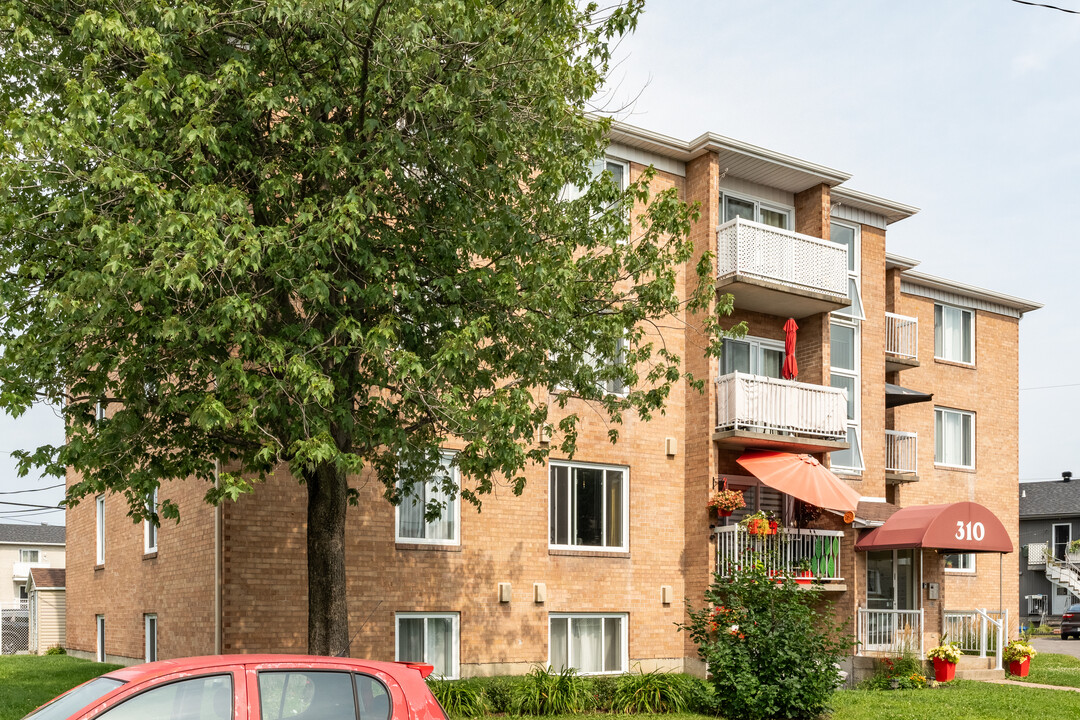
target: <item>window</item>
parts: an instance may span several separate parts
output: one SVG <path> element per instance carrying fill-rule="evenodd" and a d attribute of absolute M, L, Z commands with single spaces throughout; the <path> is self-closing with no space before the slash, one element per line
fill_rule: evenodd
<path fill-rule="evenodd" d="M 261 709 L 260 714 L 261 720 L 279 720 L 298 716 L 304 718 L 322 718 L 338 720 L 356 719 L 352 675 L 346 672 L 314 671 L 308 669 L 276 672 L 258 672 L 258 681 Z"/>
<path fill-rule="evenodd" d="M 441 471 L 438 476 L 422 484 L 416 482 L 411 489 L 412 494 L 403 498 L 397 509 L 397 542 L 455 545 L 459 543 L 460 508 L 459 499 L 456 492 L 446 492 L 443 487 L 444 482 L 448 477 L 452 482 L 455 489 L 459 487 L 459 478 L 457 469 L 452 466 L 453 455 L 445 452 L 441 458 Z M 442 508 L 439 518 L 429 521 L 424 518 L 429 504 L 440 504 Z"/>
<path fill-rule="evenodd" d="M 605 171 L 611 173 L 612 179 L 620 192 L 626 190 L 628 184 L 629 172 L 628 163 L 611 157 L 596 158 L 589 165 L 589 174 L 591 179 L 599 178 Z M 584 196 L 584 189 L 568 183 L 563 189 L 560 199 L 564 201 L 572 201 Z"/>
<path fill-rule="evenodd" d="M 19 592 L 19 600 L 27 600 L 28 598 L 27 585 L 22 584 L 18 586 Z"/>
<path fill-rule="evenodd" d="M 102 401 L 98 400 L 95 404 L 95 421 L 99 423 L 106 420 L 106 404 Z"/>
<path fill-rule="evenodd" d="M 549 471 L 549 519 L 550 527 L 549 542 L 552 547 L 624 550 L 628 547 L 626 518 L 628 514 L 627 468 L 618 467 L 552 462 Z"/>
<path fill-rule="evenodd" d="M 104 615 L 96 615 L 96 631 L 97 635 L 96 642 L 96 660 L 99 662 L 105 662 L 106 655 L 105 648 L 105 619 Z"/>
<path fill-rule="evenodd" d="M 974 573 L 976 568 L 975 553 L 962 553 L 960 554 L 946 554 L 944 557 L 944 567 L 946 571 L 957 572 Z"/>
<path fill-rule="evenodd" d="M 156 614 L 145 614 L 144 619 L 145 651 L 145 662 L 155 662 L 157 659 L 157 618 Z"/>
<path fill-rule="evenodd" d="M 625 672 L 628 664 L 626 634 L 627 618 L 625 614 L 604 615 L 598 614 L 549 615 L 549 665 L 557 672 L 572 667 L 584 674 L 617 673 Z"/>
<path fill-rule="evenodd" d="M 397 613 L 396 618 L 396 661 L 429 663 L 434 666 L 433 675 L 445 678 L 458 678 L 459 613 Z"/>
<path fill-rule="evenodd" d="M 66 720 L 78 711 L 94 702 L 124 684 L 124 681 L 106 677 L 98 677 L 77 687 L 26 716 L 35 720 Z"/>
<path fill-rule="evenodd" d="M 25 563 L 36 563 L 40 562 L 40 551 L 37 549 L 20 549 L 20 562 Z"/>
<path fill-rule="evenodd" d="M 741 339 L 724 339 L 721 361 L 721 374 L 726 375 L 735 372 L 739 372 L 776 378 L 780 378 L 784 359 L 784 347 L 783 342 L 753 337 L 746 337 Z"/>
<path fill-rule="evenodd" d="M 974 364 L 974 311 L 935 303 L 935 358 L 969 364 Z"/>
<path fill-rule="evenodd" d="M 227 720 L 234 716 L 234 699 L 231 675 L 215 675 L 188 679 L 157 685 L 107 710 L 97 717 L 109 720 L 145 720 L 149 718 L 174 718 L 186 720 Z"/>
<path fill-rule="evenodd" d="M 935 464 L 964 468 L 974 468 L 975 463 L 974 456 L 975 443 L 974 438 L 974 414 L 970 412 L 935 407 Z"/>
<path fill-rule="evenodd" d="M 96 565 L 103 565 L 105 556 L 105 500 L 103 495 L 98 495 L 96 499 Z"/>
<path fill-rule="evenodd" d="M 833 312 L 838 315 L 860 320 L 865 319 L 861 300 L 860 283 L 860 276 L 861 258 L 860 254 L 861 242 L 860 227 L 840 223 L 833 221 L 830 225 L 830 235 L 831 241 L 847 246 L 849 298 L 851 305 Z"/>
<path fill-rule="evenodd" d="M 621 377 L 598 380 L 597 384 L 603 392 L 619 395 L 625 395 L 628 390 Z M 618 367 L 625 363 L 626 338 L 619 338 L 616 342 L 615 356 L 612 360 L 610 367 Z M 603 362 L 592 353 L 596 348 L 591 348 L 586 354 L 586 363 L 599 373 L 602 369 Z"/>
<path fill-rule="evenodd" d="M 723 192 L 722 196 L 723 222 L 727 222 L 738 217 L 743 219 L 786 230 L 792 230 L 792 209 L 759 201 L 751 198 L 734 196 Z"/>
<path fill-rule="evenodd" d="M 155 488 L 148 499 L 148 509 L 151 514 L 144 522 L 144 553 L 153 553 L 157 551 L 159 526 L 154 521 L 152 515 L 157 512 L 158 504 L 158 488 Z"/>
<path fill-rule="evenodd" d="M 847 450 L 836 451 L 831 454 L 831 465 L 834 470 L 858 475 L 864 469 L 861 453 L 860 416 L 860 327 L 856 321 L 834 321 L 830 324 L 830 383 L 832 387 L 845 389 L 847 396 L 847 423 L 846 440 L 850 446 Z"/>

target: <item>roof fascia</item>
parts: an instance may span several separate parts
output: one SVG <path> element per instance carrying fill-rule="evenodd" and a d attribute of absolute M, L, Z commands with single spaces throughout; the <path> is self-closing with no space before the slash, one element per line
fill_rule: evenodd
<path fill-rule="evenodd" d="M 904 271 L 902 278 L 918 286 L 949 292 L 975 299 L 988 301 L 1018 310 L 1021 314 L 1042 308 L 1043 304 L 978 287 L 961 283 L 915 271 Z"/>

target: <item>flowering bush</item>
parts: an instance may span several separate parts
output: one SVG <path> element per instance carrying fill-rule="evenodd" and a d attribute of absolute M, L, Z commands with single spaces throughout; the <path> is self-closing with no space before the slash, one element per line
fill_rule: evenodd
<path fill-rule="evenodd" d="M 851 646 L 851 637 L 844 635 L 817 594 L 804 591 L 791 579 L 780 580 L 769 575 L 764 562 L 758 558 L 725 578 L 717 576 L 705 595 L 706 608 L 690 612 L 690 621 L 679 629 L 689 632 L 697 646 L 700 657 L 707 662 L 715 697 L 722 698 L 724 717 L 753 719 L 818 717 L 828 709 L 828 702 L 841 680 L 836 665 Z"/>
<path fill-rule="evenodd" d="M 1021 662 L 1027 659 L 1034 657 L 1037 653 L 1033 646 L 1017 639 L 1007 645 L 1003 650 L 1003 659 L 1007 662 Z"/>
<path fill-rule="evenodd" d="M 937 658 L 950 663 L 958 663 L 962 655 L 962 651 L 958 643 L 952 642 L 946 642 L 944 636 L 940 645 L 930 649 L 927 653 L 927 657 L 932 659 Z"/>
<path fill-rule="evenodd" d="M 724 511 L 731 512 L 746 507 L 743 491 L 724 489 L 714 493 L 708 503 L 708 508 Z"/>
<path fill-rule="evenodd" d="M 877 664 L 874 675 L 860 683 L 859 688 L 868 690 L 921 689 L 928 687 L 928 683 L 923 663 L 913 653 L 906 653 L 900 656 L 882 658 Z"/>

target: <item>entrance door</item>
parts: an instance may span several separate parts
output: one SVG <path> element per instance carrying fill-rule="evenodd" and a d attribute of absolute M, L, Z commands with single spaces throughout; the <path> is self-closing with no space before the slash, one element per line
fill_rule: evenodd
<path fill-rule="evenodd" d="M 1053 615 L 1059 616 L 1063 615 L 1066 609 L 1070 604 L 1071 597 L 1067 588 L 1056 583 L 1052 585 L 1053 591 L 1051 613 Z"/>
<path fill-rule="evenodd" d="M 1060 523 L 1053 525 L 1052 531 L 1053 549 L 1053 557 L 1059 560 L 1065 560 L 1071 539 L 1071 523 Z"/>
<path fill-rule="evenodd" d="M 916 549 L 891 551 L 875 551 L 867 553 L 866 606 L 869 611 L 865 614 L 866 624 L 864 649 L 871 651 L 895 651 L 906 646 L 918 649 L 920 629 L 912 614 L 896 611 L 917 610 L 919 601 L 918 558 Z"/>

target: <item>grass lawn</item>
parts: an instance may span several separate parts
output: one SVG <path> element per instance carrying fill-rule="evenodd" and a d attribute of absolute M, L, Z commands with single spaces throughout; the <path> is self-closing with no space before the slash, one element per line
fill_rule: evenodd
<path fill-rule="evenodd" d="M 1032 659 L 1028 677 L 1024 678 L 1010 676 L 1011 679 L 1036 683 L 1080 688 L 1080 659 L 1070 655 L 1042 653 L 1037 655 Z"/>
<path fill-rule="evenodd" d="M 830 720 L 923 720 L 929 718 L 936 720 L 1028 720 L 1035 718 L 1080 717 L 1080 693 L 959 680 L 935 689 L 899 691 L 843 691 L 836 694 L 833 704 L 836 711 Z"/>
<path fill-rule="evenodd" d="M 4 656 L 0 657 L 0 720 L 18 720 L 35 708 L 59 694 L 87 680 L 119 667 L 115 665 L 101 664 L 61 655 L 45 656 Z"/>

